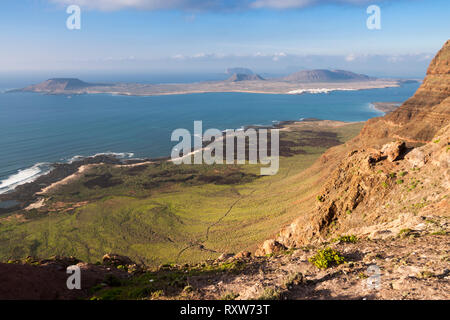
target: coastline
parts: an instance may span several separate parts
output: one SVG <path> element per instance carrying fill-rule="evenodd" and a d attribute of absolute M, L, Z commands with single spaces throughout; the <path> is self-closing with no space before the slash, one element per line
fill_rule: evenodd
<path fill-rule="evenodd" d="M 108 86 L 92 86 L 76 89 L 60 89 L 44 88 L 37 86 L 31 86 L 21 89 L 16 89 L 7 91 L 8 93 L 21 92 L 30 92 L 54 95 L 102 94 L 107 94 L 123 96 L 154 96 L 175 95 L 209 93 L 232 93 L 279 94 L 287 94 L 287 95 L 308 93 L 313 94 L 327 93 L 335 91 L 353 91 L 374 89 L 378 89 L 401 86 L 404 82 L 397 80 L 390 80 L 376 79 L 378 80 L 339 82 L 321 82 L 313 83 L 291 82 L 266 80 L 258 81 L 249 81 L 229 82 L 225 81 L 173 84 L 152 84 L 120 83 L 112 84 Z"/>
<path fill-rule="evenodd" d="M 153 163 L 158 161 L 167 160 L 171 161 L 169 156 L 153 159 L 148 158 L 142 159 L 132 158 L 132 154 L 127 159 L 119 158 L 118 154 L 95 154 L 94 156 L 82 157 L 75 156 L 66 162 L 49 164 L 51 169 L 37 176 L 28 182 L 20 183 L 13 189 L 4 193 L 0 194 L 0 213 L 8 212 L 19 209 L 24 209 L 39 200 L 39 196 L 43 196 L 58 186 L 66 184 L 78 178 L 86 171 L 99 165 L 110 164 L 117 166 L 129 167 Z M 259 125 L 247 125 L 242 127 L 244 130 L 250 128 L 265 128 L 280 129 L 280 131 L 287 131 L 289 126 L 296 123 L 302 123 L 314 121 L 316 126 L 322 123 L 331 123 L 336 121 L 311 118 L 306 119 L 282 121 L 277 121 L 270 125 L 261 126 Z M 370 104 L 374 109 L 385 113 L 389 108 L 394 109 L 401 104 L 396 102 L 381 103 L 375 102 Z M 182 157 L 190 156 L 199 150 L 193 150 L 190 154 Z M 202 149 L 207 147 L 206 143 Z M 8 205 L 8 202 L 15 205 Z"/>
<path fill-rule="evenodd" d="M 403 102 L 372 102 L 371 105 L 374 109 L 382 112 L 385 114 L 387 114 L 393 111 L 399 107 L 402 103 Z"/>
<path fill-rule="evenodd" d="M 136 158 L 122 159 L 110 154 L 100 154 L 63 163 L 53 163 L 50 171 L 39 176 L 35 180 L 18 185 L 12 190 L 6 193 L 0 194 L 0 204 L 10 202 L 16 205 L 8 207 L 0 207 L 0 214 L 21 210 L 36 209 L 44 205 L 44 198 L 51 191 L 60 186 L 67 184 L 76 180 L 89 170 L 102 165 L 112 165 L 116 167 L 133 167 L 166 161 L 171 161 L 170 156 L 151 159 L 151 158 L 140 159 Z M 290 131 L 289 127 L 301 124 L 318 126 L 325 125 L 339 126 L 352 123 L 348 122 L 331 120 L 325 120 L 313 118 L 306 118 L 300 121 L 296 120 L 278 121 L 272 125 L 264 126 L 252 125 L 244 126 L 243 129 L 254 128 L 279 129 L 281 131 Z M 198 150 L 193 150 L 188 154 L 182 157 L 187 157 L 207 148 L 209 144 L 204 144 L 202 148 Z"/>
<path fill-rule="evenodd" d="M 0 214 L 22 209 L 26 208 L 33 203 L 40 200 L 39 196 L 45 195 L 49 191 L 58 186 L 72 181 L 88 170 L 96 166 L 108 164 L 113 165 L 120 165 L 131 166 L 139 164 L 144 164 L 150 161 L 160 161 L 166 158 L 156 159 L 120 159 L 111 155 L 95 155 L 97 156 L 88 157 L 65 163 L 53 163 L 50 171 L 38 177 L 34 180 L 17 186 L 12 190 L 6 193 L 0 194 L 0 203 L 10 202 L 15 205 L 8 207 L 0 207 Z"/>

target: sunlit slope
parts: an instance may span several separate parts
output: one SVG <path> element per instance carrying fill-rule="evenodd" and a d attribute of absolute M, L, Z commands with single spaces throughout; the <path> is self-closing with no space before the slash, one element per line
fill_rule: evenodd
<path fill-rule="evenodd" d="M 362 123 L 347 124 L 331 122 L 307 122 L 289 126 L 281 132 L 281 149 L 280 170 L 276 176 L 259 176 L 259 166 L 191 165 L 176 166 L 166 162 L 127 168 L 105 165 L 94 167 L 77 180 L 48 193 L 45 207 L 26 211 L 19 211 L 0 218 L 0 261 L 28 256 L 45 257 L 56 255 L 72 255 L 84 261 L 97 262 L 106 252 L 113 252 L 128 256 L 136 261 L 151 264 L 196 262 L 216 257 L 223 253 L 254 249 L 263 240 L 273 235 L 314 203 L 314 195 L 320 186 L 321 175 L 317 167 L 308 169 L 326 149 L 350 139 L 360 131 Z"/>

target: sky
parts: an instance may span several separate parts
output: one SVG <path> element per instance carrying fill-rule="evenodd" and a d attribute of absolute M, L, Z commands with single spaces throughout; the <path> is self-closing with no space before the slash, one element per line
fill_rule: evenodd
<path fill-rule="evenodd" d="M 107 74 L 222 73 L 229 67 L 248 67 L 261 74 L 285 74 L 304 69 L 343 69 L 381 77 L 423 77 L 430 60 L 450 36 L 450 1 L 445 0 L 276 0 L 23 0 L 2 0 L 0 14 L 0 74 L 42 74 L 60 76 L 78 76 L 86 74 Z M 70 5 L 78 5 L 81 10 L 80 29 L 68 30 L 66 22 L 70 15 L 66 11 Z M 366 22 L 371 15 L 366 12 L 369 5 L 377 5 L 380 9 L 380 29 L 368 29 Z"/>

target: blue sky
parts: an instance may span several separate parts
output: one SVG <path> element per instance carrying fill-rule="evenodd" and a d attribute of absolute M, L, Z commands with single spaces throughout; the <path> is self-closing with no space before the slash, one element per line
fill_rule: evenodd
<path fill-rule="evenodd" d="M 43 72 L 59 74 L 94 73 L 223 72 L 225 68 L 237 66 L 249 67 L 260 73 L 286 73 L 304 68 L 340 68 L 382 76 L 422 77 L 430 60 L 450 35 L 450 1 L 400 0 L 373 1 L 361 0 L 246 0 L 240 1 L 208 0 L 202 1 L 182 0 L 3 0 L 0 12 L 0 72 Z M 376 3 L 381 9 L 381 30 L 369 30 L 366 26 L 366 7 Z M 67 8 L 71 3 L 81 6 L 81 30 L 66 29 Z"/>

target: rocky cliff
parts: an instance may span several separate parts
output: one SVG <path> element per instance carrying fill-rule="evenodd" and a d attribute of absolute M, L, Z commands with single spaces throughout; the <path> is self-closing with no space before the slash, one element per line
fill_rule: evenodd
<path fill-rule="evenodd" d="M 429 215 L 445 219 L 449 217 L 450 163 L 450 41 L 447 41 L 431 63 L 423 83 L 414 95 L 395 111 L 383 117 L 368 121 L 359 136 L 346 145 L 330 149 L 316 165 L 327 177 L 321 191 L 317 196 L 317 205 L 308 212 L 302 212 L 297 220 L 282 230 L 276 238 L 268 241 L 256 252 L 263 255 L 281 248 L 293 248 L 316 242 L 324 241 L 344 233 L 353 233 L 374 238 L 396 235 L 400 229 L 410 228 L 417 224 L 417 216 L 422 216 L 423 220 Z M 389 224 L 397 226 L 395 230 L 389 229 Z"/>
<path fill-rule="evenodd" d="M 401 139 L 413 145 L 429 142 L 439 129 L 450 123 L 450 39 L 444 45 L 431 62 L 424 80 L 420 87 L 413 96 L 409 99 L 399 108 L 395 111 L 384 117 L 369 120 L 360 135 L 360 144 L 373 145 L 379 146 L 384 143 L 393 139 Z"/>

